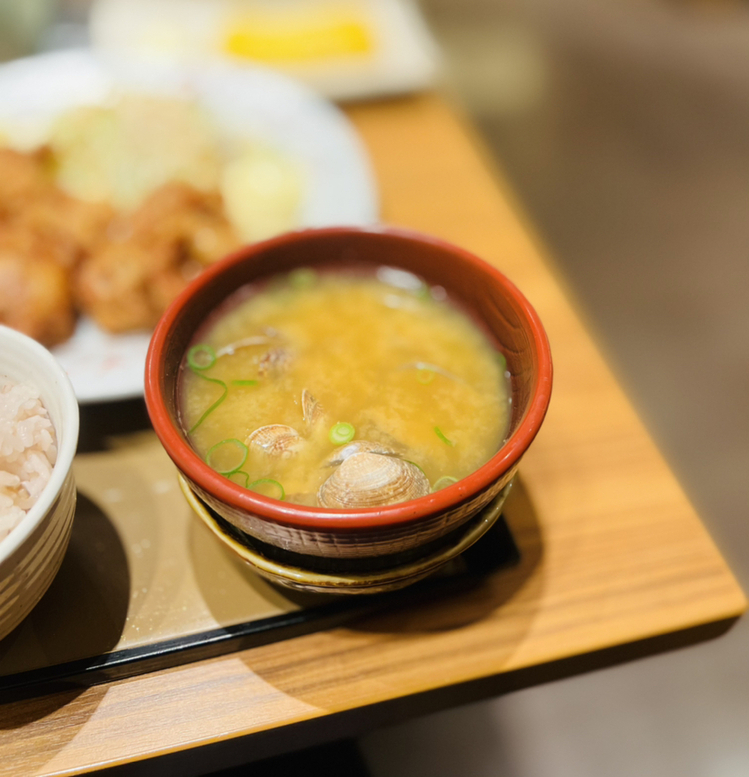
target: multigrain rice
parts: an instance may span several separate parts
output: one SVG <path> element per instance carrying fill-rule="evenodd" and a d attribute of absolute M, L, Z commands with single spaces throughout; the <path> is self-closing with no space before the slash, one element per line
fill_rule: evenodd
<path fill-rule="evenodd" d="M 49 480 L 57 455 L 57 449 L 54 427 L 35 387 L 25 384 L 16 384 L 0 377 L 0 542 L 4 539 L 19 522 L 36 501 Z"/>

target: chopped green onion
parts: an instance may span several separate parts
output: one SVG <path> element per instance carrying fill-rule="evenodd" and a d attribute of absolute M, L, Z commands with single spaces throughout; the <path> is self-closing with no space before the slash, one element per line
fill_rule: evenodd
<path fill-rule="evenodd" d="M 244 480 L 237 485 L 240 485 L 247 489 L 249 481 L 249 474 L 242 470 L 238 470 L 226 476 L 234 482 L 236 482 L 235 477 L 238 476 Z"/>
<path fill-rule="evenodd" d="M 261 494 L 263 493 L 255 487 L 262 486 L 269 486 L 276 491 L 276 495 L 270 494 L 262 494 L 265 495 L 283 501 L 285 497 L 285 491 L 281 483 L 275 480 L 267 478 L 261 478 L 251 483 L 246 487 L 250 490 L 254 490 Z"/>
<path fill-rule="evenodd" d="M 231 385 L 240 386 L 253 386 L 258 384 L 258 380 L 248 379 L 236 379 L 230 381 Z"/>
<path fill-rule="evenodd" d="M 423 385 L 428 385 L 433 381 L 436 373 L 432 370 L 424 368 L 419 368 L 417 371 L 417 381 Z"/>
<path fill-rule="evenodd" d="M 191 369 L 201 371 L 208 369 L 213 366 L 217 358 L 215 350 L 210 346 L 206 344 L 199 344 L 190 348 L 187 354 L 187 364 Z"/>
<path fill-rule="evenodd" d="M 446 437 L 443 432 L 438 428 L 440 427 L 435 426 L 434 431 L 439 438 L 446 444 L 453 447 L 455 446 L 455 443 Z"/>
<path fill-rule="evenodd" d="M 218 379 L 208 377 L 197 372 L 195 374 L 206 381 L 214 383 L 221 386 L 223 389 L 221 396 L 212 404 L 208 407 L 198 420 L 188 431 L 188 435 L 193 433 L 203 422 L 210 413 L 211 413 L 225 400 L 228 393 L 228 387 L 225 382 Z"/>
<path fill-rule="evenodd" d="M 355 437 L 355 428 L 350 423 L 344 422 L 338 422 L 331 428 L 328 435 L 330 442 L 336 445 L 344 444 L 350 442 Z"/>
<path fill-rule="evenodd" d="M 411 460 L 403 460 L 412 465 L 414 466 L 419 470 L 426 476 L 426 472 L 425 474 L 424 471 L 421 466 L 420 466 L 415 462 Z"/>
<path fill-rule="evenodd" d="M 239 440 L 232 438 L 228 438 L 217 443 L 210 448 L 206 454 L 205 460 L 207 464 L 222 475 L 230 475 L 241 469 L 247 459 L 248 453 L 248 449 L 246 445 Z"/>
<path fill-rule="evenodd" d="M 432 492 L 435 492 L 444 488 L 457 482 L 457 478 L 450 476 L 443 476 L 436 481 L 432 488 Z"/>
<path fill-rule="evenodd" d="M 496 355 L 497 362 L 499 365 L 503 373 L 507 371 L 507 364 L 506 357 L 501 352 L 497 352 Z"/>

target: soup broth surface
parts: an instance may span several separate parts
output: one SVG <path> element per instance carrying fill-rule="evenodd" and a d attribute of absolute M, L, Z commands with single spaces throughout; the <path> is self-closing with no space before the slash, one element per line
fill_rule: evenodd
<path fill-rule="evenodd" d="M 416 465 L 410 474 L 427 482 L 427 493 L 467 476 L 494 455 L 504 441 L 510 418 L 509 380 L 504 359 L 469 317 L 448 301 L 441 287 L 429 288 L 415 276 L 383 266 L 374 275 L 298 270 L 259 286 L 241 289 L 199 332 L 182 367 L 180 390 L 182 423 L 195 450 L 216 469 L 238 483 L 266 495 L 301 504 L 323 506 L 317 494 L 338 465 L 331 462 L 349 438 L 374 444 L 379 454 Z M 412 497 L 401 492 L 385 503 Z"/>

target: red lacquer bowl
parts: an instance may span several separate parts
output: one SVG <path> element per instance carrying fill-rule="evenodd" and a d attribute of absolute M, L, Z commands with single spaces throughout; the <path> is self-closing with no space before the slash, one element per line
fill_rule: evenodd
<path fill-rule="evenodd" d="M 537 434 L 549 405 L 552 380 L 552 365 L 547 337 L 535 311 L 514 285 L 496 269 L 470 253 L 437 239 L 399 229 L 326 228 L 294 232 L 243 248 L 205 270 L 177 298 L 162 317 L 152 337 L 146 365 L 145 395 L 150 419 L 164 447 L 193 491 L 233 535 L 256 545 L 267 555 L 287 554 L 297 566 L 336 562 L 372 569 L 394 565 L 434 551 L 440 542 L 446 542 L 503 492 L 513 478 L 522 457 Z M 289 504 L 248 491 L 212 470 L 192 448 L 178 421 L 178 379 L 181 362 L 194 334 L 206 317 L 240 286 L 295 267 L 360 265 L 397 266 L 423 277 L 429 284 L 445 287 L 449 296 L 467 311 L 504 354 L 512 377 L 512 416 L 508 440 L 490 460 L 471 475 L 432 494 L 395 505 L 353 510 L 335 510 Z"/>

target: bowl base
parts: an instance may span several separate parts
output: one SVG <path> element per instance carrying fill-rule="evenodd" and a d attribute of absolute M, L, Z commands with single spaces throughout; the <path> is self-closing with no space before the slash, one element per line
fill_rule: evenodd
<path fill-rule="evenodd" d="M 180 475 L 179 482 L 184 495 L 194 512 L 221 542 L 232 550 L 267 580 L 295 590 L 323 593 L 368 594 L 397 590 L 423 579 L 467 550 L 493 527 L 501 516 L 502 508 L 512 485 L 512 481 L 485 507 L 468 521 L 439 539 L 408 552 L 377 557 L 353 559 L 327 558 L 300 554 L 269 545 L 243 532 L 223 518 L 198 497 L 184 477 Z"/>

